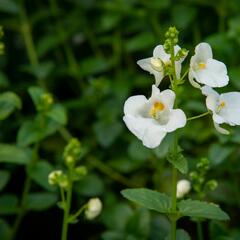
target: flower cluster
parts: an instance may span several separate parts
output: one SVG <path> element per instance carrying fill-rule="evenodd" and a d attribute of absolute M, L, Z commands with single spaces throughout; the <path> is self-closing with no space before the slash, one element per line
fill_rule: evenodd
<path fill-rule="evenodd" d="M 180 85 L 184 83 L 184 78 L 187 72 L 181 77 L 182 63 L 188 54 L 188 50 L 181 48 L 178 44 L 178 32 L 175 27 L 170 27 L 165 35 L 166 39 L 163 45 L 159 45 L 154 48 L 152 57 L 146 58 L 138 61 L 137 64 L 143 69 L 154 75 L 155 79 L 155 85 L 152 85 L 152 93 L 149 99 L 142 95 L 133 96 L 128 98 L 124 105 L 124 115 L 123 120 L 130 131 L 143 142 L 143 145 L 149 148 L 154 148 L 159 146 L 166 134 L 186 125 L 187 119 L 185 113 L 180 109 L 176 108 L 176 86 Z M 230 133 L 219 125 L 225 123 L 232 125 L 240 125 L 240 106 L 238 105 L 240 101 L 240 93 L 236 92 L 225 93 L 220 95 L 211 88 L 218 87 L 222 87 L 227 85 L 229 81 L 225 64 L 213 58 L 211 46 L 207 43 L 199 43 L 195 49 L 195 54 L 191 57 L 190 64 L 188 71 L 189 82 L 195 87 L 201 90 L 202 94 L 206 96 L 206 105 L 208 109 L 208 113 L 212 113 L 213 120 L 215 128 L 221 133 L 227 134 Z M 161 91 L 158 87 L 165 77 L 169 77 L 171 85 L 171 89 Z"/>

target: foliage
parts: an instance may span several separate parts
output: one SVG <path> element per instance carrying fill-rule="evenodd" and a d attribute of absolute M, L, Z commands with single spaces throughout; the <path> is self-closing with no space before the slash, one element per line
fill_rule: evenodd
<path fill-rule="evenodd" d="M 153 47 L 163 41 L 165 29 L 174 24 L 181 32 L 181 44 L 192 52 L 195 45 L 201 41 L 206 41 L 212 45 L 216 58 L 226 63 L 232 84 L 224 89 L 228 91 L 240 90 L 240 47 L 240 14 L 240 0 L 225 1 L 189 0 L 172 1 L 168 0 L 113 0 L 82 0 L 60 1 L 52 0 L 36 1 L 0 0 L 1 23 L 4 31 L 3 41 L 5 46 L 4 55 L 0 55 L 0 111 L 1 127 L 0 162 L 1 166 L 0 177 L 0 239 L 6 239 L 13 231 L 13 221 L 21 212 L 22 222 L 16 239 L 43 239 L 48 231 L 48 239 L 59 239 L 58 234 L 61 230 L 61 217 L 54 216 L 60 209 L 53 207 L 58 200 L 55 187 L 48 185 L 47 176 L 54 169 L 63 169 L 62 153 L 70 133 L 82 141 L 83 155 L 82 162 L 91 173 L 74 186 L 73 209 L 76 209 L 90 197 L 100 197 L 103 202 L 103 214 L 92 223 L 81 218 L 69 239 L 94 239 L 119 240 L 132 239 L 145 240 L 166 239 L 169 229 L 169 221 L 157 213 L 133 206 L 119 194 L 123 188 L 146 187 L 169 193 L 170 171 L 167 154 L 173 142 L 170 134 L 158 148 L 152 152 L 145 148 L 126 130 L 122 122 L 123 103 L 130 94 L 142 91 L 149 96 L 149 83 L 153 83 L 151 76 L 137 68 L 136 61 L 145 56 L 151 56 Z M 179 166 L 185 173 L 184 160 L 188 162 L 190 172 L 195 170 L 199 158 L 208 157 L 210 164 L 206 177 L 218 180 L 218 186 L 215 191 L 206 194 L 207 201 L 218 202 L 231 218 L 230 224 L 211 221 L 206 222 L 204 237 L 211 239 L 236 239 L 240 237 L 238 218 L 240 211 L 239 173 L 240 168 L 238 144 L 240 143 L 240 127 L 233 128 L 229 136 L 221 136 L 213 130 L 211 119 L 207 117 L 202 121 L 191 121 L 185 129 L 185 137 L 180 142 L 186 159 L 182 159 L 180 150 L 178 155 L 184 165 Z M 183 93 L 182 106 L 193 116 L 206 111 L 202 96 L 189 85 Z M 178 225 L 184 228 L 188 226 L 190 220 L 181 218 Z M 179 239 L 189 239 L 185 232 L 178 230 Z M 29 191 L 29 197 L 24 200 L 22 196 L 24 189 Z M 197 194 L 192 193 L 190 198 L 195 199 Z M 194 226 L 191 230 L 195 235 L 196 231 Z"/>

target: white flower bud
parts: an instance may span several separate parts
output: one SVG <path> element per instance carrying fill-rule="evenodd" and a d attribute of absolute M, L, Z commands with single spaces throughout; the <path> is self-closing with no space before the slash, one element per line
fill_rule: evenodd
<path fill-rule="evenodd" d="M 85 215 L 87 219 L 91 220 L 98 216 L 100 213 L 102 209 L 102 203 L 100 199 L 98 198 L 92 198 L 88 201 L 87 206 L 87 207 L 85 211 Z"/>
<path fill-rule="evenodd" d="M 181 198 L 189 192 L 191 188 L 191 184 L 190 181 L 183 179 L 177 182 L 177 198 Z"/>
<path fill-rule="evenodd" d="M 56 185 L 58 182 L 59 177 L 63 175 L 63 172 L 60 170 L 57 170 L 53 171 L 50 173 L 48 177 L 48 181 L 50 185 Z"/>

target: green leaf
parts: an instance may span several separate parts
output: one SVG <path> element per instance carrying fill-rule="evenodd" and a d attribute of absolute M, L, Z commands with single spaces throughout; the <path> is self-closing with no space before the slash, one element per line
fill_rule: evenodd
<path fill-rule="evenodd" d="M 186 174 L 188 171 L 188 164 L 186 159 L 181 152 L 182 151 L 178 151 L 178 153 L 177 154 L 173 153 L 173 152 L 168 155 L 167 159 L 170 163 L 174 165 L 174 167 L 178 169 L 182 174 Z"/>
<path fill-rule="evenodd" d="M 0 0 L 0 11 L 3 12 L 9 13 L 12 14 L 17 14 L 19 12 L 19 8 L 17 4 L 16 5 L 15 1 L 11 0 Z"/>
<path fill-rule="evenodd" d="M 4 187 L 5 187 L 8 182 L 10 178 L 10 174 L 9 172 L 4 170 L 0 170 L 0 191 L 2 191 Z"/>
<path fill-rule="evenodd" d="M 7 194 L 0 197 L 0 214 L 4 214 L 8 215 L 10 214 L 14 214 L 18 212 L 18 208 L 17 203 L 18 205 L 18 199 L 15 195 L 9 194 Z"/>
<path fill-rule="evenodd" d="M 94 124 L 94 131 L 99 142 L 103 147 L 109 147 L 120 134 L 122 130 L 122 126 L 123 127 L 121 123 L 116 121 L 109 123 L 111 122 L 103 121 L 98 121 L 98 122 Z"/>
<path fill-rule="evenodd" d="M 21 109 L 22 106 L 20 98 L 14 93 L 12 92 L 5 92 L 0 95 L 0 120 L 2 120 L 6 118 L 16 109 Z"/>
<path fill-rule="evenodd" d="M 17 142 L 19 146 L 27 146 L 45 138 L 46 137 L 56 132 L 60 125 L 56 122 L 46 117 L 44 119 L 40 117 L 38 117 L 33 120 L 35 121 L 27 121 L 23 123 L 18 132 L 17 137 Z"/>
<path fill-rule="evenodd" d="M 176 234 L 176 240 L 191 240 L 190 236 L 189 235 L 185 230 L 181 229 L 177 229 Z M 169 234 L 166 238 L 165 240 L 169 240 L 171 239 L 171 235 Z"/>
<path fill-rule="evenodd" d="M 147 189 L 142 188 L 138 188 L 134 189 L 126 189 L 120 192 L 126 198 L 151 210 L 153 210 L 157 211 L 161 213 L 168 213 L 170 212 L 171 204 L 170 198 L 165 194 L 155 191 Z"/>
<path fill-rule="evenodd" d="M 227 147 L 219 144 L 212 144 L 209 150 L 209 157 L 210 163 L 214 166 L 220 164 L 226 160 L 227 160 L 230 155 L 234 150 L 235 149 L 231 147 Z"/>
<path fill-rule="evenodd" d="M 45 189 L 49 191 L 54 191 L 56 188 L 53 186 L 49 185 L 48 181 L 48 177 L 49 173 L 53 171 L 54 169 L 55 168 L 46 161 L 39 161 L 41 162 L 37 162 L 33 168 L 29 169 L 28 173 L 31 178 L 32 179 L 38 184 Z"/>
<path fill-rule="evenodd" d="M 18 147 L 13 145 L 4 144 L 0 144 L 0 162 L 10 163 L 19 164 L 25 164 L 29 163 L 31 157 L 30 154 L 30 150 L 25 148 Z"/>
<path fill-rule="evenodd" d="M 35 86 L 31 86 L 33 87 L 29 87 L 28 90 L 29 93 L 36 108 L 36 109 L 40 109 L 38 108 L 41 107 L 42 103 L 42 97 L 45 93 L 45 92 L 42 88 Z"/>
<path fill-rule="evenodd" d="M 0 219 L 0 239 L 3 240 L 9 239 L 9 237 L 11 233 L 11 229 L 9 225 L 4 219 Z"/>
<path fill-rule="evenodd" d="M 38 211 L 42 211 L 47 209 L 51 207 L 55 204 L 56 204 L 57 200 L 58 199 L 56 194 L 44 192 L 40 192 L 42 193 L 33 193 L 28 195 L 27 202 L 27 208 L 30 210 Z"/>
<path fill-rule="evenodd" d="M 43 62 L 35 66 L 30 66 L 28 65 L 24 67 L 24 71 L 25 70 L 30 73 L 38 79 L 43 79 L 47 78 L 50 74 L 54 67 L 54 63 L 49 61 L 50 62 Z"/>
<path fill-rule="evenodd" d="M 139 34 L 133 37 L 129 40 L 126 43 L 126 50 L 129 52 L 139 51 L 145 49 L 149 48 L 150 46 L 154 45 L 155 40 L 153 34 L 150 32 L 142 32 L 144 33 L 139 33 Z"/>
<path fill-rule="evenodd" d="M 225 212 L 221 210 L 219 206 L 213 203 L 202 202 L 202 201 L 187 199 L 189 200 L 184 200 L 180 201 L 177 205 L 181 215 L 184 216 L 194 217 L 199 218 L 203 218 L 219 220 L 229 220 L 229 216 Z"/>
<path fill-rule="evenodd" d="M 58 123 L 62 125 L 65 125 L 67 122 L 67 114 L 65 109 L 62 105 L 58 104 L 54 104 L 50 110 L 46 113 L 46 117 L 47 116 Z"/>

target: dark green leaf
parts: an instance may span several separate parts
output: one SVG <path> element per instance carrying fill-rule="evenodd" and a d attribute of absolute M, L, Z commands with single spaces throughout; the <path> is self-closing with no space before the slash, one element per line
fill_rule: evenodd
<path fill-rule="evenodd" d="M 15 195 L 7 194 L 6 195 L 2 195 L 0 198 L 0 214 L 7 214 L 5 215 L 13 214 L 17 213 L 18 209 L 17 203 L 18 205 L 18 199 Z"/>
<path fill-rule="evenodd" d="M 11 229 L 9 225 L 5 220 L 1 219 L 0 220 L 0 238 L 1 240 L 5 240 L 9 239 L 10 233 L 11 233 Z"/>
<path fill-rule="evenodd" d="M 9 172 L 4 170 L 0 170 L 0 191 L 2 191 L 4 187 L 5 187 L 8 182 L 10 178 L 10 174 Z"/>
<path fill-rule="evenodd" d="M 168 213 L 170 212 L 171 204 L 170 198 L 165 194 L 155 191 L 147 189 L 142 188 L 138 188 L 136 189 L 128 189 L 121 191 L 121 194 L 126 198 L 151 210 L 153 210 L 157 211 L 161 213 Z"/>
<path fill-rule="evenodd" d="M 51 164 L 46 161 L 39 161 L 41 162 L 37 162 L 33 168 L 29 169 L 29 172 L 28 172 L 31 178 L 38 184 L 44 188 L 49 191 L 54 191 L 55 189 L 56 188 L 50 185 L 49 186 L 48 180 L 48 176 L 54 169 L 54 168 Z"/>
<path fill-rule="evenodd" d="M 199 218 L 203 218 L 219 220 L 229 220 L 229 216 L 223 211 L 221 210 L 219 206 L 213 203 L 202 202 L 202 201 L 187 199 L 189 200 L 184 200 L 180 201 L 177 205 L 181 215 L 184 216 L 194 217 Z"/>
<path fill-rule="evenodd" d="M 0 162 L 12 163 L 17 164 L 26 164 L 30 161 L 31 155 L 29 149 L 19 147 L 12 145 L 4 144 L 0 144 Z"/>
<path fill-rule="evenodd" d="M 0 95 L 0 120 L 2 120 L 6 118 L 16 109 L 21 109 L 22 106 L 20 98 L 14 93 L 12 92 L 5 92 Z"/>
<path fill-rule="evenodd" d="M 32 193 L 28 195 L 27 202 L 27 208 L 30 210 L 38 211 L 42 211 L 47 209 L 51 207 L 55 204 L 56 204 L 58 198 L 56 194 L 49 193 L 45 192 L 40 192 L 42 193 Z"/>
<path fill-rule="evenodd" d="M 67 114 L 65 109 L 62 105 L 58 104 L 54 104 L 50 110 L 46 113 L 47 116 L 58 123 L 62 125 L 65 125 L 67 122 Z"/>
<path fill-rule="evenodd" d="M 180 150 L 177 154 L 176 154 L 172 152 L 170 152 L 167 158 L 170 163 L 174 165 L 174 167 L 178 169 L 182 174 L 186 174 L 188 171 L 188 164 L 186 159 L 181 152 Z"/>

